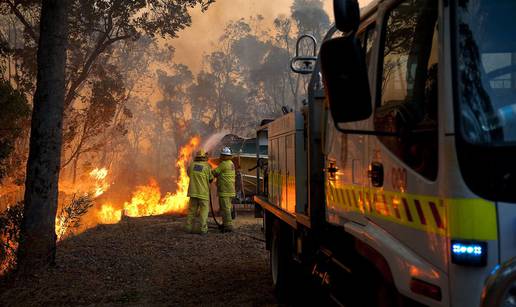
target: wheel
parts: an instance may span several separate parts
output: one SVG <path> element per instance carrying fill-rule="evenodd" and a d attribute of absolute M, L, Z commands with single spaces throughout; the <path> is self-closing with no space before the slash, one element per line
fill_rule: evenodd
<path fill-rule="evenodd" d="M 393 307 L 400 306 L 397 299 L 397 293 L 393 285 L 391 285 L 385 281 L 380 276 L 376 281 L 376 283 L 373 287 L 374 291 L 375 306 L 382 307 Z"/>
<path fill-rule="evenodd" d="M 346 307 L 361 307 L 365 306 L 386 307 L 406 307 L 402 300 L 394 285 L 386 279 L 378 269 L 371 263 L 362 259 L 354 259 L 347 263 L 351 269 L 352 273 L 343 277 L 343 279 L 338 280 L 336 284 L 337 288 L 333 289 L 334 293 L 338 294 L 337 297 Z"/>
<path fill-rule="evenodd" d="M 367 306 L 388 307 L 400 307 L 404 305 L 394 286 L 385 280 L 381 275 L 381 274 L 375 271 L 373 271 L 365 275 L 370 277 L 363 281 L 362 286 L 366 286 L 367 290 L 363 291 L 358 290 L 359 295 L 358 300 L 359 303 L 355 306 L 361 306 L 365 303 Z"/>
<path fill-rule="evenodd" d="M 272 233 L 270 253 L 270 268 L 273 286 L 277 295 L 281 300 L 289 296 L 289 278 L 291 269 L 289 264 L 291 255 L 289 253 L 288 242 L 282 242 L 286 239 L 282 234 L 280 222 L 275 220 L 272 229 Z"/>

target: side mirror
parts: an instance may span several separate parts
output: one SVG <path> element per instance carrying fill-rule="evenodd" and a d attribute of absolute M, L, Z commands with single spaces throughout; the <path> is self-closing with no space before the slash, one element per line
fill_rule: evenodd
<path fill-rule="evenodd" d="M 321 72 L 325 89 L 329 102 L 331 114 L 336 125 L 343 123 L 363 120 L 369 118 L 372 113 L 371 98 L 366 66 L 360 45 L 354 35 L 335 38 L 324 42 L 321 47 L 320 54 Z"/>
<path fill-rule="evenodd" d="M 356 32 L 359 26 L 360 22 L 360 12 L 359 5 L 357 0 L 334 0 L 333 4 L 334 10 L 335 24 L 337 29 L 343 33 Z"/>
<path fill-rule="evenodd" d="M 295 57 L 291 60 L 290 64 L 291 70 L 297 73 L 302 74 L 311 74 L 314 70 L 317 59 L 317 41 L 314 36 L 305 34 L 299 37 L 296 44 L 296 53 Z M 312 55 L 305 56 L 301 56 L 300 45 L 303 40 L 309 40 L 312 44 L 313 49 L 312 50 Z"/>

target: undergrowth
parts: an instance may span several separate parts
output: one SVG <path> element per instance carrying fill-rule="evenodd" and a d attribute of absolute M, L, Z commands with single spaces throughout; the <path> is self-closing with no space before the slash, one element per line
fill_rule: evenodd
<path fill-rule="evenodd" d="M 0 213 L 0 277 L 12 271 L 16 266 L 16 254 L 20 237 L 20 232 L 23 216 L 23 202 L 19 202 L 11 206 L 8 206 L 6 210 Z M 81 217 L 84 216 L 93 205 L 93 198 L 89 195 L 85 195 L 77 197 L 74 195 L 71 201 L 67 202 L 61 209 L 56 218 L 56 234 L 59 241 L 74 234 L 75 229 L 81 226 Z"/>

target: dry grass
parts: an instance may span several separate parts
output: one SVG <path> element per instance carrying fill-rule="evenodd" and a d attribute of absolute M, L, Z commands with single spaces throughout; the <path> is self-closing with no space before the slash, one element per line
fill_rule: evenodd
<path fill-rule="evenodd" d="M 267 255 L 264 243 L 235 233 L 221 234 L 214 231 L 204 236 L 185 234 L 182 229 L 183 218 L 168 216 L 124 220 L 117 225 L 102 225 L 89 230 L 78 236 L 67 239 L 59 243 L 57 255 L 57 267 L 37 272 L 31 280 L 16 280 L 0 292 L 0 305 L 139 305 L 206 306 L 260 306 L 276 304 L 270 284 Z M 236 224 L 238 230 L 259 237 L 261 223 L 250 216 L 240 216 Z"/>

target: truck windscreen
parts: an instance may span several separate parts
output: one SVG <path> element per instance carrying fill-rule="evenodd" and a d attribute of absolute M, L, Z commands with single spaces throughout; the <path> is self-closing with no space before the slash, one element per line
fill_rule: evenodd
<path fill-rule="evenodd" d="M 479 145 L 510 146 L 516 145 L 516 0 L 459 0 L 456 8 L 457 40 L 457 73 L 459 108 L 459 132 L 466 142 Z"/>

